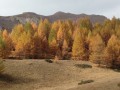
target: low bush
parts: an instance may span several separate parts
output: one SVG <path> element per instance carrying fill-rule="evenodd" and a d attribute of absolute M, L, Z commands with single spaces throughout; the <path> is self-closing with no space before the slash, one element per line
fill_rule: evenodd
<path fill-rule="evenodd" d="M 118 87 L 120 87 L 120 83 L 118 83 Z"/>
<path fill-rule="evenodd" d="M 75 64 L 76 67 L 85 69 L 88 68 L 92 68 L 92 66 L 87 64 Z"/>
<path fill-rule="evenodd" d="M 77 84 L 80 85 L 90 83 L 94 82 L 94 80 L 84 80 L 86 81 L 81 80 L 81 82 Z"/>
<path fill-rule="evenodd" d="M 45 59 L 45 61 L 49 63 L 53 63 L 53 61 L 49 59 Z"/>

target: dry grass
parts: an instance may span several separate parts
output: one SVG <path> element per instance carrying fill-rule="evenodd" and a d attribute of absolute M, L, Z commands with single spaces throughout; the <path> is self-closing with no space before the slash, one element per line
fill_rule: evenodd
<path fill-rule="evenodd" d="M 89 90 L 87 89 L 93 90 L 94 87 L 94 90 L 118 90 L 120 89 L 119 87 L 120 77 L 120 72 L 116 72 L 112 70 L 95 67 L 88 62 L 74 61 L 70 60 L 70 61 L 63 60 L 65 61 L 57 61 L 57 63 L 52 63 L 52 64 L 45 60 L 5 60 L 4 62 L 6 69 L 5 67 L 5 72 L 1 75 L 0 76 L 0 90 Z M 80 85 L 78 85 L 78 83 L 83 83 Z M 87 69 L 82 69 L 84 68 L 89 68 Z M 102 89 L 105 88 L 107 89 Z M 77 68 L 76 66 L 77 64 Z M 91 67 L 92 65 L 92 69 Z M 82 82 L 79 82 L 80 81 Z M 87 84 L 88 83 L 90 84 Z"/>

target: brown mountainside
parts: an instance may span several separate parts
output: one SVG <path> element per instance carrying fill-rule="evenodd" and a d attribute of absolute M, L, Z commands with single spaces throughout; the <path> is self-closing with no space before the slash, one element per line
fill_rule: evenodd
<path fill-rule="evenodd" d="M 98 15 L 93 15 L 79 14 L 66 13 L 62 12 L 56 12 L 55 14 L 47 16 L 39 15 L 35 13 L 29 12 L 25 12 L 25 13 L 17 15 L 11 16 L 5 16 L 7 17 L 3 16 L 0 16 L 0 29 L 6 29 L 10 31 L 12 30 L 13 26 L 19 23 L 22 23 L 23 24 L 29 21 L 30 21 L 34 22 L 38 24 L 39 21 L 42 17 L 42 19 L 46 18 L 51 22 L 53 22 L 57 20 L 62 20 L 69 19 L 74 20 L 85 17 L 91 18 L 90 19 L 92 23 L 98 22 L 99 23 L 103 23 L 104 21 L 104 20 L 108 19 L 104 16 Z"/>

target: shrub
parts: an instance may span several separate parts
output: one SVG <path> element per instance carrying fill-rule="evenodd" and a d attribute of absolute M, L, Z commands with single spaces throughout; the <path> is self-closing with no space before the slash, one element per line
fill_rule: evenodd
<path fill-rule="evenodd" d="M 81 80 L 81 82 L 77 84 L 80 85 L 90 83 L 94 82 L 94 80 L 84 80 L 86 81 Z"/>
<path fill-rule="evenodd" d="M 87 64 L 75 64 L 76 67 L 80 68 L 84 68 L 84 69 L 88 68 L 92 68 L 92 66 Z"/>
<path fill-rule="evenodd" d="M 120 87 L 120 83 L 118 83 L 118 87 Z"/>
<path fill-rule="evenodd" d="M 53 61 L 49 59 L 45 59 L 45 61 L 49 63 L 53 63 Z"/>

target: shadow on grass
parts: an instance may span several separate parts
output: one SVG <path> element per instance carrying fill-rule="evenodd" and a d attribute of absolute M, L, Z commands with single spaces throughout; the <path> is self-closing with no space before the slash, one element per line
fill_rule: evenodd
<path fill-rule="evenodd" d="M 92 68 L 92 66 L 88 64 L 75 64 L 76 67 L 85 69 L 88 68 Z"/>
<path fill-rule="evenodd" d="M 0 74 L 0 81 L 7 83 L 14 84 L 19 84 L 26 83 L 30 83 L 36 80 L 34 79 L 21 77 L 14 77 L 10 75 L 6 74 Z"/>

